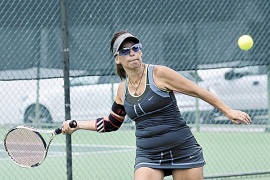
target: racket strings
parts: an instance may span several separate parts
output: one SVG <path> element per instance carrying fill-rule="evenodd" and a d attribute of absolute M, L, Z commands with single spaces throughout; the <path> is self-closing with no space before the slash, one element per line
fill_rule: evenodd
<path fill-rule="evenodd" d="M 19 128 L 14 130 L 10 132 L 6 138 L 5 142 L 5 146 L 8 153 L 13 160 L 20 165 L 25 166 L 29 166 L 27 167 L 33 166 L 39 163 L 43 160 L 45 152 L 46 146 L 44 141 L 40 135 L 39 134 L 28 129 Z"/>

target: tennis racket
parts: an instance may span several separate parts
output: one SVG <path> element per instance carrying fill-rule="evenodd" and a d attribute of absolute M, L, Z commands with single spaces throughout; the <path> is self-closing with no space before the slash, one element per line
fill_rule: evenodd
<path fill-rule="evenodd" d="M 40 165 L 45 159 L 47 155 L 49 148 L 50 145 L 53 139 L 56 135 L 61 134 L 62 130 L 61 128 L 58 128 L 54 130 L 45 130 L 37 129 L 30 127 L 21 126 L 17 126 L 17 127 L 9 130 L 4 139 L 4 145 L 5 149 L 12 160 L 17 164 L 22 167 L 35 167 Z M 49 139 L 47 144 L 44 138 L 45 137 L 42 137 L 41 133 L 47 133 L 51 134 L 50 138 Z M 75 120 L 71 120 L 69 124 L 70 128 L 74 128 L 77 126 L 77 122 Z"/>

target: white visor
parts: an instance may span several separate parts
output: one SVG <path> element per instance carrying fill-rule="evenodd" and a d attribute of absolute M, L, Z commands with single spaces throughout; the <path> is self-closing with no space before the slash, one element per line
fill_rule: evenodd
<path fill-rule="evenodd" d="M 135 36 L 130 33 L 125 33 L 121 35 L 120 35 L 115 41 L 113 45 L 113 55 L 115 56 L 117 53 L 119 49 L 119 48 L 124 40 L 128 38 L 131 38 L 135 40 L 134 42 L 137 43 L 139 43 L 139 39 L 135 37 Z"/>

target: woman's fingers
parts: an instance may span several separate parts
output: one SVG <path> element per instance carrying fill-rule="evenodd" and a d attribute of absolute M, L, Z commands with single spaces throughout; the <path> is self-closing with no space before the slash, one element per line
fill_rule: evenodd
<path fill-rule="evenodd" d="M 244 123 L 245 124 L 251 124 L 252 121 L 251 120 L 250 116 L 246 113 L 241 111 L 237 111 L 236 114 L 236 116 L 234 116 L 233 121 L 235 123 L 240 124 Z"/>

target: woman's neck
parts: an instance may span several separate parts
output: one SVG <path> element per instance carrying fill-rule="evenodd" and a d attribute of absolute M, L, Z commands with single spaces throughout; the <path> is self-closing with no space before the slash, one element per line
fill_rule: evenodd
<path fill-rule="evenodd" d="M 128 80 L 129 81 L 134 84 L 136 84 L 140 81 L 143 76 L 145 69 L 145 67 L 146 65 L 142 63 L 140 67 L 133 70 L 126 70 L 126 72 Z"/>

